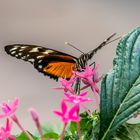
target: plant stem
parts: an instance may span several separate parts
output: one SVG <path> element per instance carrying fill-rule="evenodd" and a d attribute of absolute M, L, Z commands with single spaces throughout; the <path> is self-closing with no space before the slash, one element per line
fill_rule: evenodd
<path fill-rule="evenodd" d="M 94 88 L 92 86 L 91 90 L 92 89 L 94 96 L 96 104 L 95 108 L 98 112 L 99 110 L 99 103 L 100 105 L 99 96 L 98 94 L 94 92 Z"/>
<path fill-rule="evenodd" d="M 80 128 L 80 122 L 77 122 L 77 130 L 79 139 L 81 139 L 81 135 Z"/>
<path fill-rule="evenodd" d="M 11 136 L 8 137 L 9 140 L 16 140 L 16 137 L 11 135 Z"/>
<path fill-rule="evenodd" d="M 63 139 L 65 133 L 65 131 L 67 124 L 68 123 L 65 123 L 62 131 L 60 136 L 60 140 L 64 140 Z"/>
<path fill-rule="evenodd" d="M 33 138 L 23 127 L 16 116 L 14 115 L 11 117 L 12 119 L 17 125 L 20 129 L 29 139 L 30 140 L 35 140 Z"/>
<path fill-rule="evenodd" d="M 79 140 L 81 140 L 81 136 L 80 127 L 80 122 L 77 122 L 77 129 Z M 79 112 L 80 110 L 77 111 L 77 116 L 79 116 Z"/>
<path fill-rule="evenodd" d="M 41 140 L 44 140 L 44 138 L 43 134 L 39 120 L 36 121 L 36 126 L 40 135 Z"/>

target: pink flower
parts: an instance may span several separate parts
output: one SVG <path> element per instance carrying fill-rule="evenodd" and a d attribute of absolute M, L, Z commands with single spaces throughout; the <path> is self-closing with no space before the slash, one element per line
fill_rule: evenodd
<path fill-rule="evenodd" d="M 53 112 L 58 116 L 61 117 L 63 123 L 66 124 L 70 121 L 75 121 L 76 122 L 80 121 L 80 118 L 77 114 L 77 112 L 79 108 L 80 107 L 76 105 L 69 109 L 68 108 L 64 100 L 62 100 L 61 105 L 62 112 L 56 111 Z"/>
<path fill-rule="evenodd" d="M 16 111 L 19 104 L 19 99 L 17 98 L 15 98 L 11 103 L 7 102 L 9 103 L 4 102 L 1 104 L 1 108 L 3 112 L 4 113 L 0 114 L 0 118 L 6 117 L 9 116 L 14 115 L 15 111 Z"/>
<path fill-rule="evenodd" d="M 65 93 L 65 96 L 68 98 L 64 100 L 72 103 L 73 103 L 77 105 L 81 105 L 80 104 L 85 102 L 89 102 L 93 101 L 93 100 L 89 98 L 87 98 L 83 97 L 87 95 L 87 92 L 84 92 L 78 95 L 74 94 L 76 95 L 70 95 L 72 94 Z"/>
<path fill-rule="evenodd" d="M 41 140 L 44 140 L 44 138 L 42 130 L 40 123 L 39 116 L 37 112 L 34 108 L 30 108 L 29 111 L 33 120 L 34 120 L 36 126 L 41 138 Z"/>
<path fill-rule="evenodd" d="M 34 108 L 30 108 L 29 111 L 31 115 L 32 118 L 35 122 L 39 120 L 39 116 L 37 112 Z"/>
<path fill-rule="evenodd" d="M 96 65 L 92 70 L 89 65 L 87 65 L 85 71 L 81 73 L 82 72 L 75 72 L 76 75 L 81 78 L 83 83 L 86 85 L 83 89 L 89 87 L 87 86 L 91 86 L 92 89 L 94 93 L 98 93 L 99 95 L 99 89 L 97 85 L 97 84 L 101 79 L 102 78 L 98 76 L 97 69 L 99 65 Z"/>
<path fill-rule="evenodd" d="M 7 119 L 6 124 L 6 126 L 5 127 L 1 126 L 0 129 L 0 140 L 6 140 L 8 138 L 12 137 L 11 134 L 12 123 L 13 122 L 9 121 L 9 119 Z"/>
<path fill-rule="evenodd" d="M 62 78 L 61 77 L 60 82 L 62 86 L 63 87 L 57 88 L 54 89 L 60 89 L 61 91 L 61 89 L 65 91 L 65 92 L 69 91 L 73 94 L 75 94 L 74 90 L 73 90 L 72 86 L 76 79 L 74 75 L 71 79 L 67 80 Z"/>
<path fill-rule="evenodd" d="M 75 72 L 75 76 L 76 75 L 82 79 L 82 82 L 87 86 L 84 86 L 81 90 L 86 88 L 90 86 L 93 92 L 95 97 L 96 105 L 97 111 L 99 107 L 99 95 L 98 97 L 99 92 L 100 92 L 98 87 L 97 84 L 101 79 L 102 78 L 98 76 L 97 69 L 99 65 L 95 65 L 95 66 L 92 70 L 89 65 L 87 65 L 85 71 L 83 72 Z"/>

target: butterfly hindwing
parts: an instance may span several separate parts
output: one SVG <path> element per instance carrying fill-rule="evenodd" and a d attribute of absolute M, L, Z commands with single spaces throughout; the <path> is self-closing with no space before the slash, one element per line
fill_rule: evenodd
<path fill-rule="evenodd" d="M 34 66 L 38 71 L 43 73 L 46 75 L 50 76 L 50 78 L 57 79 L 60 77 L 65 78 L 70 78 L 72 75 L 72 71 L 76 66 L 76 62 L 77 58 L 67 54 L 51 49 L 39 46 L 33 45 L 13 44 L 15 45 L 11 45 L 5 46 L 5 51 L 12 56 L 17 57 L 15 58 L 21 59 L 25 61 L 27 61 L 34 65 Z"/>
<path fill-rule="evenodd" d="M 48 56 L 47 56 L 42 59 L 35 61 L 34 66 L 38 71 L 44 73 L 46 75 L 48 75 L 53 78 L 58 77 L 67 78 L 67 79 L 71 78 L 72 74 L 72 69 L 73 71 L 76 67 L 75 58 L 72 57 L 68 55 L 67 56 L 63 55 L 50 55 Z"/>

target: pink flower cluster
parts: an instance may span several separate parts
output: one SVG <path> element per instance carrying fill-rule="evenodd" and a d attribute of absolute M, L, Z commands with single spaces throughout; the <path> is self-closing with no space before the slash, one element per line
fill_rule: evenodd
<path fill-rule="evenodd" d="M 18 98 L 16 98 L 10 103 L 9 101 L 8 103 L 4 102 L 1 104 L 1 108 L 2 112 L 0 115 L 0 119 L 4 118 L 8 118 L 6 120 L 6 125 L 4 126 L 0 126 L 0 140 L 6 140 L 7 138 L 11 139 L 15 139 L 14 138 L 11 134 L 12 125 L 12 121 L 10 120 L 9 119 L 10 116 L 11 118 L 15 116 L 15 111 L 16 111 L 19 104 L 19 102 Z"/>
<path fill-rule="evenodd" d="M 88 92 L 83 92 L 79 94 L 75 93 L 73 88 L 72 86 L 77 79 L 78 78 L 82 79 L 82 81 L 85 86 L 80 89 L 82 90 L 88 88 L 86 87 L 91 87 L 92 90 L 95 95 L 95 99 L 98 107 L 99 105 L 99 99 L 98 101 L 99 95 L 99 89 L 97 85 L 98 82 L 100 81 L 101 77 L 98 77 L 98 75 L 97 71 L 98 65 L 96 65 L 92 70 L 87 64 L 85 71 L 83 72 L 73 72 L 73 76 L 70 80 L 62 79 L 60 80 L 62 87 L 58 88 L 54 88 L 57 89 L 65 90 L 64 91 L 65 98 L 61 100 L 61 112 L 59 111 L 54 111 L 54 113 L 60 117 L 61 117 L 63 123 L 66 124 L 70 121 L 74 121 L 76 122 L 80 121 L 80 116 L 78 114 L 80 107 L 84 103 L 93 101 L 92 99 L 84 97 L 88 94 Z M 72 103 L 73 105 L 72 107 L 68 109 L 67 102 Z"/>
<path fill-rule="evenodd" d="M 97 71 L 98 65 L 91 69 L 88 65 L 86 68 L 84 72 L 73 72 L 73 76 L 70 80 L 62 79 L 60 81 L 62 87 L 55 89 L 59 89 L 64 90 L 64 97 L 61 102 L 61 111 L 54 111 L 54 112 L 57 116 L 61 117 L 61 119 L 64 124 L 64 131 L 63 129 L 61 136 L 60 134 L 60 139 L 62 140 L 64 135 L 65 129 L 67 124 L 71 121 L 79 122 L 80 120 L 79 111 L 81 106 L 84 107 L 85 110 L 86 108 L 83 104 L 87 102 L 92 102 L 93 100 L 89 98 L 86 98 L 86 96 L 88 93 L 89 92 L 85 92 L 75 93 L 73 86 L 77 79 L 80 78 L 85 86 L 81 88 L 81 90 L 85 89 L 90 86 L 93 92 L 96 96 L 95 100 L 98 100 L 97 97 L 98 95 L 99 97 L 99 88 L 97 87 L 97 83 L 99 82 L 101 78 L 98 77 Z M 12 123 L 13 122 L 15 122 L 17 125 L 30 140 L 33 140 L 32 136 L 23 128 L 18 119 L 15 113 L 19 105 L 19 100 L 20 99 L 16 98 L 11 102 L 7 102 L 9 103 L 3 102 L 0 106 L 0 119 L 6 118 L 6 122 L 5 126 L 0 126 L 0 140 L 6 140 L 7 138 L 11 140 L 15 140 L 15 137 L 11 135 Z M 38 114 L 35 109 L 31 108 L 30 109 L 29 111 L 34 121 L 38 131 L 40 135 L 41 140 L 43 140 L 43 135 L 40 123 Z M 71 107 L 68 106 L 68 103 L 71 104 Z M 97 101 L 97 105 L 99 105 L 99 102 Z"/>
<path fill-rule="evenodd" d="M 6 125 L 5 126 L 1 126 L 0 129 L 0 140 L 5 140 L 7 138 L 11 138 L 12 136 L 11 135 L 12 121 L 11 122 L 8 118 L 6 121 Z"/>

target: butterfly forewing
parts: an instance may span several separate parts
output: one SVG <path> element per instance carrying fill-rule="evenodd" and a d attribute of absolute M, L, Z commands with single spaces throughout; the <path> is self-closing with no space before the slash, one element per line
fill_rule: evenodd
<path fill-rule="evenodd" d="M 11 45 L 5 46 L 5 51 L 12 56 L 17 57 L 15 58 L 21 59 L 25 61 L 27 61 L 33 64 L 36 69 L 40 72 L 44 73 L 44 74 L 49 76 L 54 79 L 58 79 L 59 77 L 66 78 L 70 78 L 72 75 L 72 70 L 76 68 L 76 64 L 77 58 L 67 54 L 51 49 L 39 46 L 33 45 L 13 44 L 15 45 Z"/>
<path fill-rule="evenodd" d="M 32 45 L 27 45 L 17 44 L 13 44 L 15 45 L 11 45 L 5 46 L 5 51 L 12 56 L 17 57 L 15 58 L 21 59 L 25 61 L 27 61 L 33 64 L 36 59 L 39 59 L 44 57 L 50 53 L 54 52 L 53 51 L 53 50 L 38 46 Z"/>

